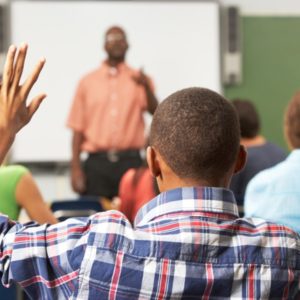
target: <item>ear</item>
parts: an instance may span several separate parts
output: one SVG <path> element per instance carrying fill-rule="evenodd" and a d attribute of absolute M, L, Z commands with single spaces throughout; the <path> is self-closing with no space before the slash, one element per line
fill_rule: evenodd
<path fill-rule="evenodd" d="M 146 157 L 147 161 L 151 174 L 155 177 L 157 177 L 161 175 L 161 170 L 158 159 L 157 158 L 157 153 L 155 149 L 153 147 L 149 146 L 148 145 L 146 152 Z"/>
<path fill-rule="evenodd" d="M 243 169 L 246 163 L 247 159 L 247 153 L 244 146 L 242 145 L 240 145 L 238 154 L 234 170 L 234 174 L 237 173 Z"/>

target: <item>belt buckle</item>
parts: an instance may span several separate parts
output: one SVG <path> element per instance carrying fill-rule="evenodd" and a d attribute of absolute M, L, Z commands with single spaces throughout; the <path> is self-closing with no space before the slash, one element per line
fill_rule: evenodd
<path fill-rule="evenodd" d="M 109 150 L 107 153 L 107 157 L 110 162 L 115 162 L 119 161 L 119 156 L 117 151 L 113 150 Z"/>

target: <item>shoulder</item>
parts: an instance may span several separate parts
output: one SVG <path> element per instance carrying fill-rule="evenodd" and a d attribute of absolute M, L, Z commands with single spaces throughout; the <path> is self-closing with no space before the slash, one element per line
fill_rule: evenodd
<path fill-rule="evenodd" d="M 102 70 L 102 69 L 103 68 L 99 67 L 95 69 L 94 69 L 82 76 L 78 83 L 78 86 L 81 87 L 82 87 L 89 84 L 92 81 L 96 79 L 100 76 L 101 76 Z"/>
<path fill-rule="evenodd" d="M 257 247 L 261 247 L 265 258 L 270 259 L 271 262 L 276 263 L 277 259 L 288 262 L 292 264 L 297 263 L 298 269 L 300 266 L 300 258 L 298 254 L 300 250 L 300 238 L 299 234 L 290 228 L 286 226 L 267 221 L 263 219 L 259 218 L 245 218 L 236 219 L 236 223 L 238 224 L 239 232 L 243 235 L 247 235 L 247 243 Z M 276 251 L 270 251 L 270 249 L 274 249 L 275 246 L 279 251 L 278 253 Z M 280 255 L 278 254 L 280 251 Z"/>
<path fill-rule="evenodd" d="M 127 251 L 132 244 L 135 236 L 133 227 L 130 222 L 127 218 L 121 211 L 112 210 L 98 213 L 90 217 L 90 223 L 88 235 L 89 235 L 88 242 L 89 245 L 95 246 L 98 248 L 103 248 L 118 251 L 118 250 Z"/>
<path fill-rule="evenodd" d="M 126 70 L 134 75 L 138 75 L 140 71 L 141 70 L 132 67 L 126 63 L 124 63 L 124 67 Z"/>
<path fill-rule="evenodd" d="M 132 74 L 130 75 L 137 76 L 139 75 L 141 70 L 139 69 L 134 68 L 126 64 L 125 65 L 126 69 Z M 147 69 L 144 74 L 146 75 L 148 79 L 152 82 L 152 79 L 150 75 L 149 77 L 148 71 L 147 73 Z M 143 71 L 144 73 L 144 70 Z"/>
<path fill-rule="evenodd" d="M 3 176 L 18 177 L 24 174 L 29 172 L 28 168 L 25 167 L 21 165 L 11 165 L 9 166 L 4 166 L 0 168 L 0 177 Z"/>
<path fill-rule="evenodd" d="M 268 151 L 272 151 L 272 153 L 277 154 L 277 155 L 282 157 L 284 159 L 287 155 L 286 151 L 277 145 L 273 143 L 269 142 L 267 142 L 266 145 L 265 145 L 268 150 Z"/>
<path fill-rule="evenodd" d="M 107 233 L 122 234 L 125 230 L 126 228 L 132 230 L 132 226 L 125 215 L 121 212 L 116 210 L 110 210 L 108 211 L 100 212 L 90 217 L 89 216 L 91 227 L 94 231 L 95 229 L 97 233 Z"/>
<path fill-rule="evenodd" d="M 135 168 L 131 168 L 129 169 L 124 173 L 123 178 L 128 178 L 126 179 L 133 177 L 136 172 L 136 169 Z"/>
<path fill-rule="evenodd" d="M 285 172 L 286 168 L 285 161 L 282 161 L 274 166 L 261 171 L 252 178 L 249 183 L 248 186 L 265 185 L 265 184 L 276 185 L 276 181 L 279 180 L 281 181 L 283 172 Z"/>
<path fill-rule="evenodd" d="M 123 176 L 121 178 L 120 185 L 124 186 L 123 185 L 125 184 L 126 185 L 129 183 L 131 183 L 136 172 L 136 169 L 132 168 L 128 170 L 123 174 Z"/>

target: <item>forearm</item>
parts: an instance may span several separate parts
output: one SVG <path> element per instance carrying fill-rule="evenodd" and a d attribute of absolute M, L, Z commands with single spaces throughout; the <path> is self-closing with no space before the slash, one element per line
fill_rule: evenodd
<path fill-rule="evenodd" d="M 48 205 L 44 202 L 43 197 L 41 193 L 30 172 L 27 172 L 21 177 L 16 187 L 15 192 L 16 200 L 19 205 L 25 209 L 27 213 L 31 220 L 38 222 L 40 224 L 48 223 L 49 224 L 53 224 L 57 223 L 57 221 L 50 209 Z"/>
<path fill-rule="evenodd" d="M 83 140 L 83 134 L 80 132 L 78 132 L 74 131 L 72 143 L 72 159 L 71 163 L 72 169 L 81 168 L 80 153 L 81 155 L 81 147 Z"/>
<path fill-rule="evenodd" d="M 156 108 L 158 104 L 158 101 L 156 97 L 149 84 L 146 84 L 145 86 L 145 90 L 147 101 L 147 108 L 148 112 L 152 114 L 154 113 Z"/>
<path fill-rule="evenodd" d="M 38 202 L 37 204 L 36 202 L 34 208 L 26 209 L 31 220 L 33 220 L 40 224 L 46 224 L 44 223 L 51 224 L 56 224 L 58 221 L 55 217 L 54 215 L 47 204 L 43 202 Z"/>
<path fill-rule="evenodd" d="M 4 129 L 0 130 L 0 165 L 3 163 L 4 159 L 10 148 L 14 140 L 14 135 L 9 133 L 9 131 Z"/>
<path fill-rule="evenodd" d="M 84 193 L 86 190 L 86 179 L 83 170 L 82 171 L 80 156 L 81 152 L 81 148 L 83 141 L 83 133 L 74 131 L 72 145 L 72 151 L 71 172 L 71 181 L 72 187 L 74 191 L 80 194 Z"/>

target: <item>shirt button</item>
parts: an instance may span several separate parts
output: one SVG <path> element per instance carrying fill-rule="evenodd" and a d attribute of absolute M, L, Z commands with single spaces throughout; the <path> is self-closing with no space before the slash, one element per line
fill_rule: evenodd
<path fill-rule="evenodd" d="M 117 99 L 117 94 L 116 93 L 112 93 L 110 96 L 110 99 L 114 101 Z"/>
<path fill-rule="evenodd" d="M 117 68 L 113 67 L 112 66 L 109 70 L 109 74 L 112 76 L 116 76 L 118 72 Z"/>
<path fill-rule="evenodd" d="M 116 115 L 117 117 L 117 111 L 118 110 L 115 109 L 111 110 L 111 116 L 115 117 Z"/>

